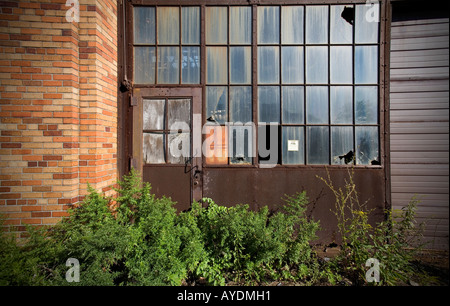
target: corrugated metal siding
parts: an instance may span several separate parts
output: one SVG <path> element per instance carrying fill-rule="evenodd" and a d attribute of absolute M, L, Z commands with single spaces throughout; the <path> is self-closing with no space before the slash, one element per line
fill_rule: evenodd
<path fill-rule="evenodd" d="M 392 22 L 391 61 L 390 113 L 391 151 L 391 186 L 393 209 L 399 209 L 405 206 L 415 194 L 421 199 L 418 210 L 418 221 L 426 221 L 425 239 L 431 243 L 429 247 L 439 249 L 449 249 L 449 18 L 440 18 Z"/>

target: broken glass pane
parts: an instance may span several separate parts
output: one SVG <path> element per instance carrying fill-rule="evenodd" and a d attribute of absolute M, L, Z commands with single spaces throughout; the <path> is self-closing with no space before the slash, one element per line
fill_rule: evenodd
<path fill-rule="evenodd" d="M 305 18 L 306 18 L 306 44 L 326 44 L 328 41 L 328 6 L 307 6 Z"/>
<path fill-rule="evenodd" d="M 252 160 L 251 158 L 253 155 L 253 126 L 251 125 L 246 126 L 242 125 L 238 126 L 232 124 L 229 128 L 229 148 L 230 164 L 251 164 Z"/>
<path fill-rule="evenodd" d="M 271 6 L 259 6 L 258 9 L 258 34 L 257 32 L 258 40 L 258 44 L 278 44 L 280 40 L 280 18 L 279 7 Z"/>
<path fill-rule="evenodd" d="M 251 74 L 252 70 L 251 59 L 251 47 L 230 47 L 230 84 L 251 84 Z"/>
<path fill-rule="evenodd" d="M 207 72 L 206 70 L 207 77 L 207 84 L 228 84 L 228 70 L 227 51 L 227 47 L 207 47 Z"/>
<path fill-rule="evenodd" d="M 227 87 L 207 87 L 206 100 L 206 117 L 207 123 L 209 122 L 214 123 L 223 124 L 228 121 L 228 94 Z"/>
<path fill-rule="evenodd" d="M 329 127 L 307 127 L 307 164 L 319 164 L 323 165 L 325 164 L 329 164 L 330 153 L 329 152 Z"/>
<path fill-rule="evenodd" d="M 252 40 L 252 11 L 251 7 L 230 7 L 230 44 L 251 44 Z"/>
<path fill-rule="evenodd" d="M 168 157 L 168 163 L 173 164 L 184 164 L 190 156 L 190 133 L 172 133 L 168 135 L 168 148 L 169 152 Z"/>
<path fill-rule="evenodd" d="M 379 143 L 378 138 L 379 136 L 378 131 L 378 127 L 355 127 L 356 139 L 356 163 L 360 165 L 364 165 L 379 164 Z"/>
<path fill-rule="evenodd" d="M 310 84 L 328 84 L 328 47 L 316 46 L 306 47 L 306 82 Z"/>
<path fill-rule="evenodd" d="M 347 86 L 343 87 L 332 86 L 330 89 L 331 118 L 331 124 L 353 124 L 353 92 L 352 87 Z"/>
<path fill-rule="evenodd" d="M 332 84 L 353 84 L 353 54 L 352 47 L 340 46 L 330 46 L 330 80 Z"/>
<path fill-rule="evenodd" d="M 282 164 L 304 164 L 304 127 L 283 127 L 282 132 Z"/>
<path fill-rule="evenodd" d="M 158 84 L 179 84 L 179 47 L 158 47 Z"/>
<path fill-rule="evenodd" d="M 164 134 L 160 133 L 143 133 L 143 147 L 144 163 L 149 164 L 165 164 L 165 139 Z"/>
<path fill-rule="evenodd" d="M 165 125 L 164 121 L 165 107 L 165 100 L 143 100 L 143 130 L 163 130 Z"/>
<path fill-rule="evenodd" d="M 182 44 L 200 44 L 200 7 L 182 7 Z"/>
<path fill-rule="evenodd" d="M 134 7 L 134 44 L 155 44 L 155 7 Z"/>
<path fill-rule="evenodd" d="M 201 63 L 200 54 L 200 47 L 182 47 L 182 84 L 200 84 L 200 61 Z"/>
<path fill-rule="evenodd" d="M 331 164 L 341 165 L 350 164 L 354 164 L 353 133 L 353 127 L 331 127 Z"/>
<path fill-rule="evenodd" d="M 228 33 L 228 26 L 227 7 L 206 7 L 206 44 L 227 44 L 228 38 L 227 39 Z"/>
<path fill-rule="evenodd" d="M 378 46 L 355 46 L 355 84 L 378 84 Z"/>
<path fill-rule="evenodd" d="M 355 88 L 355 116 L 356 124 L 378 124 L 378 86 L 360 87 L 359 86 Z"/>
<path fill-rule="evenodd" d="M 328 124 L 328 87 L 322 86 L 308 86 L 306 94 L 306 100 L 307 124 Z"/>
<path fill-rule="evenodd" d="M 281 20 L 283 21 L 281 25 L 282 43 L 285 44 L 303 44 L 303 40 L 304 14 L 304 6 L 282 6 L 282 16 Z"/>
<path fill-rule="evenodd" d="M 331 44 L 352 44 L 353 40 L 354 9 L 353 6 L 336 5 L 336 6 L 333 5 L 330 12 L 331 22 L 330 28 L 331 30 L 330 36 Z M 343 13 L 344 15 L 348 15 L 351 17 L 347 17 L 348 21 L 342 17 Z M 345 9 L 346 13 L 344 13 Z"/>
<path fill-rule="evenodd" d="M 179 11 L 179 7 L 157 7 L 157 30 L 158 34 L 157 39 L 159 44 L 174 45 L 178 45 L 180 40 Z"/>
<path fill-rule="evenodd" d="M 189 131 L 190 127 L 191 107 L 191 101 L 188 99 L 172 99 L 168 101 L 168 127 L 172 130 L 175 124 L 177 125 L 176 130 L 181 129 L 184 131 Z"/>
<path fill-rule="evenodd" d="M 230 87 L 230 122 L 239 122 L 243 123 L 252 122 L 252 112 L 253 114 L 252 105 L 252 87 Z"/>
<path fill-rule="evenodd" d="M 280 64 L 279 57 L 279 47 L 258 47 L 258 84 L 278 84 L 280 76 L 279 75 Z"/>
<path fill-rule="evenodd" d="M 304 58 L 303 47 L 282 47 L 282 80 L 283 84 L 300 84 L 304 82 Z"/>
<path fill-rule="evenodd" d="M 273 86 L 259 86 L 258 89 L 258 122 L 263 123 L 271 123 L 269 122 L 280 123 L 280 88 Z"/>
<path fill-rule="evenodd" d="M 134 82 L 137 84 L 155 84 L 155 66 L 156 62 L 155 47 L 134 47 Z"/>
<path fill-rule="evenodd" d="M 282 98 L 283 120 L 282 118 L 284 124 L 304 124 L 304 86 L 286 86 L 282 88 Z"/>

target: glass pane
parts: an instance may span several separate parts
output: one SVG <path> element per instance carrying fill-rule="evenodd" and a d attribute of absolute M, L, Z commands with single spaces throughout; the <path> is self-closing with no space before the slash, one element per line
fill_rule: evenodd
<path fill-rule="evenodd" d="M 239 122 L 244 123 L 252 122 L 252 112 L 253 114 L 252 105 L 252 87 L 230 87 L 230 122 Z"/>
<path fill-rule="evenodd" d="M 378 131 L 378 127 L 355 127 L 356 139 L 356 164 L 362 165 L 379 164 L 379 146 L 378 137 L 379 139 Z"/>
<path fill-rule="evenodd" d="M 228 96 L 227 87 L 207 87 L 207 94 L 206 117 L 208 122 L 223 124 L 228 121 Z"/>
<path fill-rule="evenodd" d="M 282 164 L 304 164 L 304 127 L 283 127 L 282 132 Z"/>
<path fill-rule="evenodd" d="M 306 98 L 307 124 L 328 124 L 328 88 L 323 86 L 319 87 L 307 87 Z"/>
<path fill-rule="evenodd" d="M 251 84 L 252 75 L 251 54 L 251 47 L 230 47 L 230 84 Z"/>
<path fill-rule="evenodd" d="M 353 84 L 353 69 L 352 65 L 353 59 L 353 54 L 352 47 L 341 47 L 343 46 L 335 47 L 331 46 L 330 49 L 330 80 L 332 84 Z"/>
<path fill-rule="evenodd" d="M 179 30 L 180 30 L 179 21 L 179 7 L 157 7 L 157 20 L 158 44 L 179 44 L 180 39 L 180 35 Z"/>
<path fill-rule="evenodd" d="M 227 11 L 227 7 L 206 7 L 206 44 L 227 44 L 227 38 L 228 34 L 227 32 L 228 22 Z"/>
<path fill-rule="evenodd" d="M 155 44 L 155 7 L 134 7 L 134 44 Z"/>
<path fill-rule="evenodd" d="M 353 164 L 354 160 L 353 137 L 353 127 L 331 127 L 331 164 L 343 165 L 348 164 Z"/>
<path fill-rule="evenodd" d="M 200 54 L 200 47 L 182 47 L 182 84 L 200 84 L 200 65 L 201 61 Z"/>
<path fill-rule="evenodd" d="M 251 7 L 230 7 L 230 44 L 251 44 L 252 40 L 252 11 Z"/>
<path fill-rule="evenodd" d="M 179 84 L 179 47 L 158 47 L 158 84 Z"/>
<path fill-rule="evenodd" d="M 199 7 L 182 7 L 182 44 L 200 44 L 200 11 Z"/>
<path fill-rule="evenodd" d="M 282 42 L 284 44 L 303 44 L 303 38 L 304 16 L 304 6 L 283 6 L 282 9 L 282 22 L 281 26 Z"/>
<path fill-rule="evenodd" d="M 283 84 L 300 84 L 304 82 L 304 58 L 303 47 L 282 47 L 282 80 Z"/>
<path fill-rule="evenodd" d="M 168 163 L 173 164 L 184 164 L 190 156 L 190 133 L 174 133 L 168 135 Z"/>
<path fill-rule="evenodd" d="M 258 34 L 257 32 L 258 40 L 258 44 L 278 44 L 280 40 L 279 36 L 280 34 L 280 18 L 279 7 L 266 7 L 260 6 L 262 7 L 258 7 Z"/>
<path fill-rule="evenodd" d="M 378 46 L 356 46 L 355 49 L 355 84 L 378 84 Z"/>
<path fill-rule="evenodd" d="M 330 87 L 331 120 L 331 124 L 353 124 L 353 96 L 352 87 Z"/>
<path fill-rule="evenodd" d="M 251 158 L 253 155 L 253 128 L 250 124 L 249 126 L 230 126 L 229 131 L 229 148 L 230 164 L 251 164 L 252 160 Z"/>
<path fill-rule="evenodd" d="M 290 87 L 282 87 L 282 103 L 283 117 L 282 122 L 285 124 L 304 124 L 304 87 L 294 87 L 288 86 Z"/>
<path fill-rule="evenodd" d="M 330 29 L 331 27 L 330 39 L 332 44 L 351 44 L 353 41 L 353 25 L 342 17 L 342 15 L 350 15 L 349 21 L 354 22 L 354 11 L 353 6 L 336 5 L 331 7 L 330 15 L 331 21 Z M 349 13 L 344 13 L 344 10 Z"/>
<path fill-rule="evenodd" d="M 306 6 L 306 44 L 326 44 L 328 41 L 328 6 Z"/>
<path fill-rule="evenodd" d="M 165 100 L 143 100 L 143 130 L 161 130 L 165 129 L 164 123 L 165 109 Z"/>
<path fill-rule="evenodd" d="M 189 131 L 190 124 L 191 120 L 191 103 L 190 99 L 173 99 L 168 101 L 168 126 L 171 130 L 177 122 L 176 130 L 181 129 L 184 131 Z"/>
<path fill-rule="evenodd" d="M 281 162 L 282 153 L 281 152 L 281 148 L 279 144 L 281 137 L 281 127 L 277 124 L 270 124 L 266 125 L 262 125 L 258 126 L 258 155 L 259 161 L 258 161 L 261 165 L 265 165 L 273 167 L 277 164 Z"/>
<path fill-rule="evenodd" d="M 266 123 L 274 122 L 275 123 L 280 123 L 280 91 L 279 87 L 262 86 L 258 88 L 258 121 L 261 123 L 265 122 Z"/>
<path fill-rule="evenodd" d="M 228 131 L 227 127 L 223 126 L 206 126 L 206 138 L 203 144 L 203 150 L 205 158 L 207 164 L 224 165 L 228 164 Z"/>
<path fill-rule="evenodd" d="M 367 5 L 357 5 L 355 9 L 355 43 L 378 43 L 379 14 L 380 10 L 379 3 L 371 3 Z"/>
<path fill-rule="evenodd" d="M 207 84 L 228 84 L 228 74 L 227 51 L 227 47 L 207 47 Z"/>
<path fill-rule="evenodd" d="M 149 164 L 165 164 L 165 139 L 164 134 L 160 133 L 143 133 L 143 149 L 144 163 Z"/>
<path fill-rule="evenodd" d="M 310 84 L 328 84 L 328 47 L 314 46 L 306 47 L 306 82 Z"/>
<path fill-rule="evenodd" d="M 155 70 L 156 56 L 154 47 L 134 47 L 134 82 L 137 84 L 155 84 Z"/>
<path fill-rule="evenodd" d="M 279 84 L 279 47 L 258 47 L 258 84 Z"/>
<path fill-rule="evenodd" d="M 329 127 L 307 127 L 307 164 L 329 164 Z"/>
<path fill-rule="evenodd" d="M 355 116 L 356 124 L 378 124 L 378 87 L 374 86 L 370 87 L 356 87 L 355 92 Z"/>

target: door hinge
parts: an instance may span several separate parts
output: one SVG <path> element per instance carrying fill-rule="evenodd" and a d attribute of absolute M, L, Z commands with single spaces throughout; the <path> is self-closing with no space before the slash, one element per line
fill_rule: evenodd
<path fill-rule="evenodd" d="M 130 96 L 130 106 L 137 106 L 138 104 L 138 97 L 131 95 Z"/>

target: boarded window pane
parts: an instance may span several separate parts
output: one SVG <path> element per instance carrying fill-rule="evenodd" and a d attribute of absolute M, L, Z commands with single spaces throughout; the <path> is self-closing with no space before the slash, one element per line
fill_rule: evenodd
<path fill-rule="evenodd" d="M 258 84 L 275 84 L 279 83 L 279 47 L 258 47 Z"/>
<path fill-rule="evenodd" d="M 227 44 L 227 40 L 228 32 L 227 30 L 228 26 L 227 7 L 206 7 L 206 44 Z"/>
<path fill-rule="evenodd" d="M 228 96 L 227 87 L 207 87 L 207 98 L 206 113 L 207 122 L 212 122 L 216 123 L 223 124 L 228 121 Z"/>
<path fill-rule="evenodd" d="M 353 66 L 352 68 L 353 54 L 352 47 L 333 47 L 333 45 L 330 49 L 330 80 L 332 84 L 353 84 Z"/>
<path fill-rule="evenodd" d="M 134 47 L 134 82 L 137 84 L 155 84 L 155 65 L 156 61 L 155 48 L 153 47 Z"/>
<path fill-rule="evenodd" d="M 227 84 L 228 80 L 228 72 L 227 51 L 227 47 L 207 47 L 207 84 Z"/>
<path fill-rule="evenodd" d="M 329 127 L 307 127 L 307 164 L 329 164 Z"/>
<path fill-rule="evenodd" d="M 290 86 L 288 87 L 283 87 L 282 92 L 282 101 L 283 117 L 282 122 L 285 124 L 304 124 L 304 87 L 298 87 Z"/>
<path fill-rule="evenodd" d="M 160 133 L 143 133 L 143 147 L 144 163 L 151 164 L 161 164 L 165 163 L 165 139 L 164 134 Z"/>
<path fill-rule="evenodd" d="M 380 9 L 378 3 L 372 3 L 369 5 L 356 5 L 355 12 L 355 43 L 378 43 L 379 14 Z"/>
<path fill-rule="evenodd" d="M 165 125 L 164 121 L 165 111 L 165 100 L 143 100 L 143 130 L 163 130 Z"/>
<path fill-rule="evenodd" d="M 168 163 L 173 164 L 184 164 L 190 156 L 190 133 L 174 133 L 168 135 Z"/>
<path fill-rule="evenodd" d="M 304 6 L 286 6 L 282 8 L 282 25 L 281 23 L 282 29 L 282 44 L 303 44 L 304 20 Z"/>
<path fill-rule="evenodd" d="M 158 33 L 158 44 L 179 44 L 180 39 L 180 35 L 179 30 L 180 30 L 179 21 L 179 7 L 157 7 L 157 17 L 158 25 L 157 29 Z"/>
<path fill-rule="evenodd" d="M 279 7 L 258 7 L 258 44 L 275 44 L 279 43 L 280 39 L 279 34 L 280 36 L 280 18 Z"/>
<path fill-rule="evenodd" d="M 252 69 L 251 60 L 251 47 L 230 47 L 230 84 L 251 84 L 252 77 L 251 76 Z"/>
<path fill-rule="evenodd" d="M 331 117 L 331 124 L 353 124 L 353 98 L 352 87 L 331 87 L 330 91 Z"/>
<path fill-rule="evenodd" d="M 230 7 L 230 44 L 251 44 L 252 40 L 252 11 L 251 7 Z"/>
<path fill-rule="evenodd" d="M 310 84 L 328 84 L 328 47 L 314 46 L 306 47 L 306 82 Z"/>
<path fill-rule="evenodd" d="M 353 133 L 353 127 L 331 127 L 331 163 L 337 165 L 354 164 Z"/>
<path fill-rule="evenodd" d="M 306 6 L 306 43 L 309 44 L 326 44 L 328 41 L 328 6 Z"/>
<path fill-rule="evenodd" d="M 353 41 L 353 26 L 341 16 L 346 7 L 350 15 L 352 15 L 352 10 L 353 6 L 337 5 L 339 6 L 331 6 L 330 16 L 331 20 L 331 24 L 330 27 L 331 31 L 330 36 L 331 44 L 351 44 Z"/>
<path fill-rule="evenodd" d="M 253 152 L 253 127 L 249 125 L 250 126 L 237 126 L 233 125 L 229 127 L 229 148 L 230 164 L 251 164 L 252 160 Z"/>
<path fill-rule="evenodd" d="M 378 127 L 355 127 L 356 139 L 356 163 L 360 165 L 370 165 L 374 161 L 379 162 L 379 154 Z"/>
<path fill-rule="evenodd" d="M 158 47 L 158 84 L 179 84 L 179 47 Z"/>
<path fill-rule="evenodd" d="M 356 124 L 378 124 L 378 87 L 374 86 L 370 87 L 356 87 L 355 92 L 355 116 Z"/>
<path fill-rule="evenodd" d="M 304 164 L 304 127 L 283 127 L 282 132 L 282 164 Z"/>
<path fill-rule="evenodd" d="M 280 91 L 279 87 L 267 86 L 262 86 L 258 88 L 258 121 L 261 123 L 271 123 L 269 122 L 280 123 Z"/>
<path fill-rule="evenodd" d="M 199 7 L 182 7 L 182 44 L 200 44 L 200 11 Z"/>
<path fill-rule="evenodd" d="M 155 7 L 134 7 L 134 44 L 155 44 Z"/>
<path fill-rule="evenodd" d="M 312 87 L 307 87 L 306 98 L 307 124 L 328 124 L 328 88 L 323 86 L 316 86 Z"/>
<path fill-rule="evenodd" d="M 201 61 L 200 54 L 200 47 L 182 47 L 182 84 L 200 84 L 200 65 Z"/>
<path fill-rule="evenodd" d="M 283 84 L 300 84 L 304 82 L 304 60 L 303 47 L 282 47 L 282 80 Z"/>
<path fill-rule="evenodd" d="M 171 130 L 175 123 L 177 125 L 176 130 L 181 129 L 185 130 L 190 127 L 191 103 L 189 99 L 172 99 L 168 101 L 168 126 Z M 177 123 L 184 123 L 182 125 Z"/>
<path fill-rule="evenodd" d="M 378 46 L 357 46 L 355 49 L 355 84 L 378 84 Z"/>
<path fill-rule="evenodd" d="M 230 122 L 238 122 L 245 123 L 252 122 L 252 87 L 230 87 Z"/>

